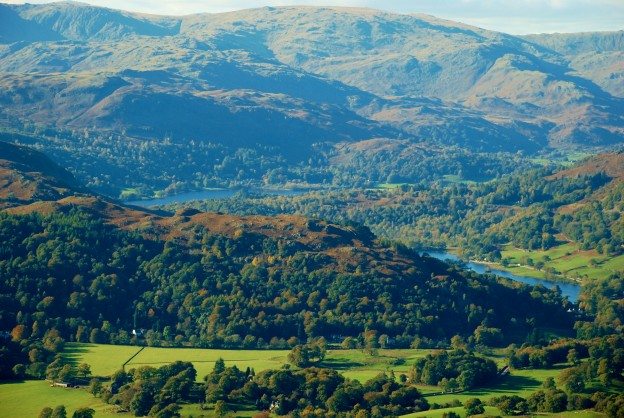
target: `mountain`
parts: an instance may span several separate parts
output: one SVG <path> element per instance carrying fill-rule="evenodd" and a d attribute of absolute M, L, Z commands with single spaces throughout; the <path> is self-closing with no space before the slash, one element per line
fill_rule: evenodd
<path fill-rule="evenodd" d="M 429 148 L 432 159 L 446 160 L 440 146 L 461 148 L 465 160 L 479 160 L 478 154 L 499 152 L 531 154 L 548 148 L 609 147 L 622 143 L 624 128 L 624 99 L 597 75 L 590 79 L 572 68 L 567 50 L 532 37 L 520 38 L 423 15 L 401 15 L 368 9 L 325 7 L 287 7 L 254 9 L 228 13 L 169 17 L 135 14 L 71 2 L 40 5 L 3 5 L 0 9 L 4 25 L 0 32 L 0 122 L 7 140 L 27 136 L 91 185 L 114 195 L 126 189 L 165 190 L 184 184 L 186 188 L 278 181 L 283 183 L 351 185 L 341 167 L 331 165 L 336 153 L 357 148 L 356 143 L 395 140 L 408 159 L 423 160 L 416 148 Z M 147 162 L 157 164 L 165 146 L 173 163 L 156 167 L 159 174 L 150 172 Z M 614 50 L 611 60 L 617 68 L 619 42 L 605 40 L 595 44 Z M 439 173 L 432 162 L 414 171 Z M 417 183 L 426 177 L 409 175 L 403 181 Z M 385 181 L 386 173 L 368 182 Z M 228 161 L 239 161 L 227 168 Z"/>
<path fill-rule="evenodd" d="M 528 35 L 523 38 L 563 55 L 568 61 L 570 67 L 580 76 L 594 82 L 607 92 L 617 97 L 624 97 L 624 30 L 615 32 L 604 32 L 565 34 Z"/>

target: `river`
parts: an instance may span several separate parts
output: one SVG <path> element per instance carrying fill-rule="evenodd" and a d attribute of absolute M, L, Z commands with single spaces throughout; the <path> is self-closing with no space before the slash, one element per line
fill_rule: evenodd
<path fill-rule="evenodd" d="M 481 274 L 490 273 L 516 281 L 531 285 L 542 285 L 548 288 L 553 288 L 558 285 L 563 295 L 568 297 L 571 302 L 577 302 L 580 294 L 580 285 L 572 283 L 559 281 L 551 281 L 525 276 L 516 275 L 507 271 L 491 268 L 487 265 L 470 261 L 465 263 L 457 255 L 443 251 L 432 250 L 420 252 L 426 253 L 433 257 L 443 261 L 448 260 L 456 262 L 460 262 L 467 268 Z"/>
<path fill-rule="evenodd" d="M 186 192 L 159 198 L 140 200 L 136 200 L 124 201 L 125 204 L 143 207 L 147 208 L 177 203 L 181 203 L 198 200 L 223 199 L 233 197 L 243 189 L 209 189 L 200 191 Z M 246 189 L 249 193 L 254 194 L 288 196 L 300 195 L 309 191 L 305 189 Z"/>

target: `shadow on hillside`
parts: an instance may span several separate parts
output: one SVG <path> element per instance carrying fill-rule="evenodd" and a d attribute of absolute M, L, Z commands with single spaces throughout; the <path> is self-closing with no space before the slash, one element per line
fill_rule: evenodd
<path fill-rule="evenodd" d="M 95 347 L 95 344 L 66 344 L 63 350 L 63 357 L 66 362 L 74 366 L 78 364 L 78 360 L 82 357 L 82 354 L 89 352 L 91 348 Z"/>

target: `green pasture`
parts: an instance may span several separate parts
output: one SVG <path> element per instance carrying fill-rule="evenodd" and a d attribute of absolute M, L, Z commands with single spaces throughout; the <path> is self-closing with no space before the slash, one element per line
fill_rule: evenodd
<path fill-rule="evenodd" d="M 198 372 L 198 381 L 212 370 L 217 359 L 223 358 L 227 366 L 235 365 L 241 369 L 252 368 L 257 372 L 264 370 L 281 368 L 287 361 L 288 350 L 235 350 L 180 348 L 167 348 L 147 347 L 140 351 L 140 347 L 96 344 L 68 343 L 64 351 L 64 357 L 75 364 L 86 363 L 90 365 L 94 376 L 109 376 L 121 368 L 123 364 L 136 354 L 126 365 L 126 369 L 144 366 L 158 367 L 178 360 L 192 362 Z M 432 351 L 423 349 L 395 350 L 379 350 L 378 356 L 372 356 L 360 350 L 336 350 L 330 349 L 322 366 L 336 369 L 349 378 L 365 381 L 382 372 L 394 371 L 397 375 L 407 371 L 416 358 L 423 357 Z"/>
<path fill-rule="evenodd" d="M 92 344 L 66 343 L 63 353 L 64 359 L 75 365 L 86 363 L 91 366 L 91 371 L 94 376 L 109 376 L 121 368 L 124 363 L 131 357 L 139 351 L 141 347 L 135 346 Z"/>
<path fill-rule="evenodd" d="M 96 418 L 111 418 L 120 416 L 110 405 L 106 404 L 83 389 L 51 387 L 48 381 L 25 381 L 21 382 L 0 384 L 0 416 L 4 417 L 27 418 L 35 418 L 45 406 L 53 408 L 58 405 L 65 405 L 69 418 L 77 408 L 90 407 L 96 411 Z"/>
<path fill-rule="evenodd" d="M 213 370 L 216 360 L 220 358 L 224 359 L 226 366 L 231 366 L 235 365 L 240 369 L 244 370 L 248 367 L 252 368 L 257 372 L 269 369 L 278 369 L 287 362 L 288 350 L 229 350 L 207 349 L 181 348 L 163 348 L 147 347 L 127 364 L 126 369 L 128 369 L 144 366 L 160 367 L 178 360 L 192 362 L 196 369 L 198 374 L 198 380 L 203 380 L 203 377 L 208 374 Z"/>
<path fill-rule="evenodd" d="M 268 369 L 276 369 L 287 363 L 288 350 L 229 350 L 147 347 L 137 354 L 141 347 L 69 343 L 66 347 L 63 356 L 75 364 L 89 363 L 95 376 L 108 376 L 117 370 L 133 356 L 126 369 L 143 366 L 158 367 L 178 360 L 193 362 L 198 372 L 198 380 L 211 371 L 217 358 L 224 358 L 226 365 L 236 365 L 240 368 L 253 367 L 257 372 Z M 0 416 L 36 416 L 43 407 L 62 404 L 66 406 L 70 416 L 79 407 L 87 406 L 95 408 L 97 417 L 125 416 L 114 412 L 112 407 L 101 402 L 83 389 L 71 389 L 52 387 L 45 381 L 29 381 L 18 383 L 0 385 Z M 329 350 L 322 366 L 337 370 L 347 377 L 364 381 L 374 377 L 381 372 L 394 372 L 396 376 L 407 372 L 416 359 L 423 357 L 433 350 L 424 349 L 407 349 L 403 350 L 380 350 L 375 357 L 360 350 Z M 526 370 L 516 370 L 495 385 L 460 393 L 432 395 L 439 392 L 439 388 L 430 386 L 419 386 L 419 390 L 426 395 L 429 403 L 442 405 L 457 400 L 461 402 L 476 397 L 484 401 L 496 396 L 515 394 L 524 397 L 539 389 L 547 377 L 556 377 L 567 365 L 559 365 L 552 369 Z M 202 410 L 200 405 L 183 405 L 182 416 L 213 417 L 212 410 Z M 413 417 L 441 417 L 443 413 L 452 410 L 463 414 L 463 407 L 434 410 L 408 416 Z M 249 408 L 235 411 L 232 416 L 249 417 L 256 412 Z M 498 350 L 487 356 L 502 365 L 504 360 L 502 351 Z M 575 418 L 597 418 L 600 414 L 574 413 Z M 494 408 L 489 408 L 487 412 L 495 415 L 500 413 Z M 233 411 L 242 406 L 230 405 Z"/>
<path fill-rule="evenodd" d="M 539 278 L 544 278 L 546 268 L 552 267 L 566 277 L 575 279 L 586 277 L 590 279 L 607 277 L 615 272 L 624 271 L 624 255 L 616 256 L 606 256 L 593 251 L 582 251 L 576 243 L 566 243 L 544 251 L 540 250 L 529 251 L 508 246 L 504 247 L 501 253 L 503 258 L 509 259 L 512 266 L 502 268 L 516 274 Z M 541 270 L 525 265 L 527 257 L 532 259 L 534 263 L 540 261 L 544 262 L 544 266 Z M 516 264 L 523 264 L 520 266 L 513 266 Z"/>

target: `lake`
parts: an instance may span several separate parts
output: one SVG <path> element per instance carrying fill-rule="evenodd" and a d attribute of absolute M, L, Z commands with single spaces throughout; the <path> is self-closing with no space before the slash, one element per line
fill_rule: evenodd
<path fill-rule="evenodd" d="M 125 204 L 143 207 L 151 207 L 160 206 L 177 203 L 183 203 L 198 200 L 223 199 L 232 197 L 244 189 L 207 189 L 207 190 L 188 192 L 152 199 L 123 201 Z M 251 194 L 293 196 L 303 194 L 309 191 L 304 189 L 245 189 L 245 190 Z"/>
<path fill-rule="evenodd" d="M 429 251 L 422 251 L 421 254 L 426 253 L 433 257 L 443 261 L 447 260 L 455 262 L 461 262 L 463 266 L 480 274 L 490 273 L 516 281 L 535 286 L 542 285 L 548 288 L 553 288 L 558 285 L 563 295 L 568 297 L 571 302 L 577 302 L 580 294 L 580 285 L 567 282 L 555 281 L 551 281 L 525 276 L 516 275 L 512 273 L 503 270 L 493 269 L 486 265 L 470 261 L 465 262 L 455 255 L 444 251 L 434 250 Z"/>

